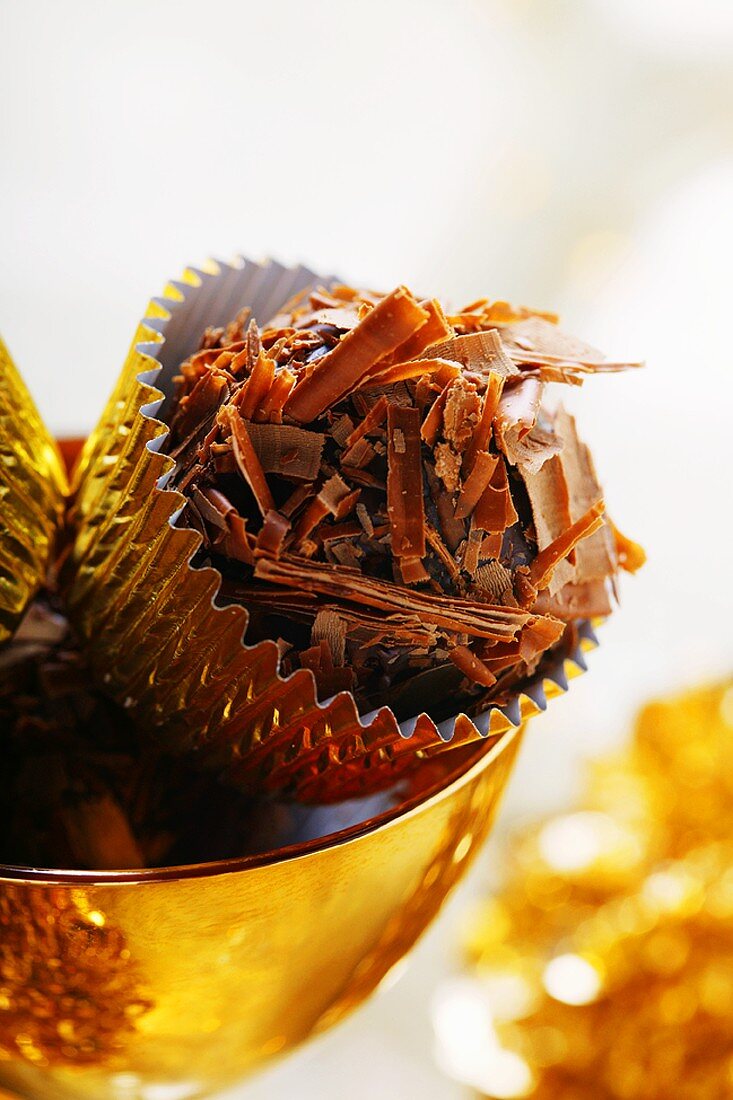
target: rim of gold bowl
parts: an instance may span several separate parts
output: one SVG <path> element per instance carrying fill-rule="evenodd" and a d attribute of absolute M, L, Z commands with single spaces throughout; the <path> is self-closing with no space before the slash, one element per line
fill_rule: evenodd
<path fill-rule="evenodd" d="M 339 846 L 347 842 L 392 826 L 396 821 L 410 817 L 437 803 L 470 781 L 478 772 L 492 763 L 518 735 L 521 724 L 503 733 L 498 740 L 470 747 L 470 752 L 459 749 L 453 750 L 462 760 L 452 771 L 449 767 L 442 777 L 384 811 L 346 828 L 306 841 L 274 848 L 257 854 L 206 862 L 150 868 L 119 870 L 86 870 L 39 868 L 0 863 L 0 884 L 81 885 L 111 885 L 209 877 L 291 861 L 320 851 Z"/>

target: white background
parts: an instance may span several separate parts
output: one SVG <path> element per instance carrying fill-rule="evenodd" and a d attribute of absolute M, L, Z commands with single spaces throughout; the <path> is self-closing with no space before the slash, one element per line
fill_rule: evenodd
<path fill-rule="evenodd" d="M 372 0 L 368 3 L 128 0 L 108 3 L 1 0 L 0 5 L 0 248 L 0 329 L 51 427 L 59 433 L 84 432 L 98 415 L 148 298 L 185 265 L 211 255 L 266 254 L 386 288 L 400 281 L 459 303 L 483 294 L 561 310 L 568 326 L 611 353 L 647 359 L 645 373 L 591 380 L 570 402 L 593 449 L 617 524 L 647 545 L 650 561 L 642 575 L 623 584 L 623 607 L 604 633 L 590 673 L 535 723 L 504 809 L 502 827 L 571 800 L 585 757 L 623 738 L 636 706 L 654 692 L 728 671 L 732 660 L 730 409 L 733 397 L 730 330 L 733 241 L 733 6 L 725 0 L 672 5 L 664 0 L 559 0 Z M 430 998 L 440 978 L 455 962 L 455 924 L 492 864 L 492 848 L 418 951 L 401 981 L 341 1028 L 232 1095 L 246 1100 L 399 1098 L 463 1096 L 461 1087 L 442 1078 L 431 1057 Z"/>

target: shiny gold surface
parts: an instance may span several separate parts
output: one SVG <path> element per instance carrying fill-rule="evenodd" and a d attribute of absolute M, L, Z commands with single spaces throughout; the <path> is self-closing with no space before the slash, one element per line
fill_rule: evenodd
<path fill-rule="evenodd" d="M 45 880 L 0 878 L 0 1085 L 37 1100 L 127 1100 L 171 1096 L 177 1100 L 205 1096 L 249 1074 L 258 1065 L 336 1022 L 371 993 L 432 920 L 452 886 L 460 879 L 488 831 L 521 741 L 521 730 L 506 735 L 442 790 L 391 820 L 345 840 L 305 846 L 300 854 L 162 872 L 47 874 Z"/>
<path fill-rule="evenodd" d="M 535 1100 L 721 1100 L 733 1094 L 733 679 L 652 701 L 639 715 L 632 744 L 596 762 L 580 808 L 521 831 L 507 856 L 508 879 L 503 890 L 478 907 L 467 928 L 465 944 L 469 965 L 458 995 L 445 988 L 441 1061 L 454 1075 L 486 1096 Z M 468 1026 L 465 1015 L 477 1012 L 482 1013 L 480 1026 Z M 461 1031 L 451 1028 L 449 1014 L 464 1023 Z"/>
<path fill-rule="evenodd" d="M 44 579 L 55 544 L 57 529 L 61 519 L 67 486 L 60 455 L 15 367 L 5 346 L 0 339 L 0 644 L 12 634 L 26 607 Z"/>

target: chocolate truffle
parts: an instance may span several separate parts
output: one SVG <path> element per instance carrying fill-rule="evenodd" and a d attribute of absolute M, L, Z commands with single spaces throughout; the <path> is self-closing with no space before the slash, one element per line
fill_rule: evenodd
<path fill-rule="evenodd" d="M 261 329 L 245 310 L 224 329 L 206 329 L 198 352 L 181 364 L 170 414 L 167 450 L 177 463 L 169 486 L 182 492 L 186 502 L 178 522 L 200 531 L 202 542 L 193 565 L 214 565 L 222 575 L 219 600 L 244 605 L 250 614 L 245 643 L 276 639 L 284 675 L 301 666 L 313 670 L 321 700 L 347 689 L 354 694 L 362 714 L 386 703 L 403 719 L 425 709 L 433 718 L 504 702 L 554 655 L 570 649 L 578 620 L 608 615 L 617 567 L 638 565 L 637 548 L 619 537 L 608 520 L 589 451 L 578 439 L 573 419 L 561 408 L 552 414 L 541 405 L 545 383 L 579 384 L 587 375 L 624 368 L 559 330 L 554 317 L 483 299 L 451 314 L 436 299 L 420 300 L 402 285 L 386 295 L 336 285 L 302 293 Z"/>

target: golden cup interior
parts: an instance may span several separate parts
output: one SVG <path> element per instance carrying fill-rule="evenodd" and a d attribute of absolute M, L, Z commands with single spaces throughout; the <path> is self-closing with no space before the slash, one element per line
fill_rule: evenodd
<path fill-rule="evenodd" d="M 338 1021 L 375 989 L 427 927 L 488 833 L 522 738 L 520 729 L 467 754 L 457 771 L 397 810 L 322 840 L 244 860 L 141 872 L 36 872 L 0 867 L 0 1086 L 28 1098 L 109 1100 L 182 1100 L 209 1095 L 249 1075 L 256 1067 Z"/>

